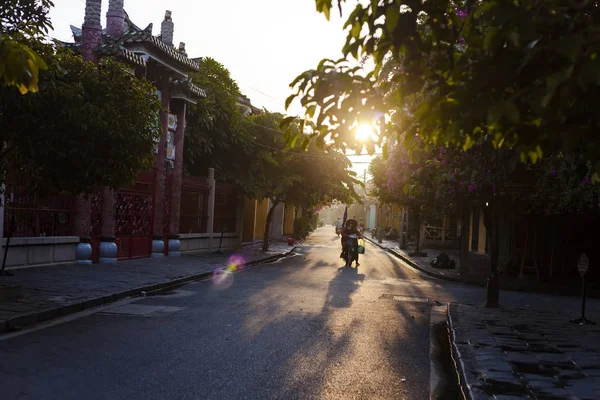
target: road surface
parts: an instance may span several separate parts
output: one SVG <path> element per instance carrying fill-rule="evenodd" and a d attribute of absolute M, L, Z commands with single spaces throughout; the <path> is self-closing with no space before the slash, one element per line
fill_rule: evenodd
<path fill-rule="evenodd" d="M 232 280 L 207 280 L 193 283 L 163 294 L 121 302 L 111 308 L 64 323 L 0 341 L 0 376 L 2 399 L 355 399 L 429 399 L 430 371 L 429 367 L 430 313 L 432 307 L 452 301 L 480 305 L 484 299 L 483 289 L 454 284 L 425 277 L 373 245 L 369 245 L 358 269 L 341 267 L 339 238 L 333 234 L 333 226 L 318 230 L 287 259 L 247 269 L 232 275 Z M 503 297 L 504 303 L 522 303 L 527 295 L 515 293 Z"/>

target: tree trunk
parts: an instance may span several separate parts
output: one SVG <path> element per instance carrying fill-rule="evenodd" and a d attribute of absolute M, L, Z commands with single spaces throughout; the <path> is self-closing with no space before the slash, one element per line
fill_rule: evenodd
<path fill-rule="evenodd" d="M 422 252 L 421 251 L 421 228 L 422 230 L 421 223 L 421 213 L 420 209 L 416 209 L 415 211 L 416 221 L 416 247 L 415 252 L 417 255 Z"/>
<path fill-rule="evenodd" d="M 490 271 L 487 284 L 487 296 L 486 307 L 499 307 L 499 280 L 498 271 L 499 249 L 499 214 L 500 206 L 498 198 L 495 196 L 491 200 L 488 207 L 484 207 L 484 224 L 490 236 Z"/>
<path fill-rule="evenodd" d="M 465 276 L 469 274 L 469 248 L 470 216 L 471 210 L 470 203 L 465 200 L 462 205 L 461 216 L 460 248 L 459 273 Z"/>
<path fill-rule="evenodd" d="M 272 201 L 272 204 L 268 212 L 266 220 L 266 224 L 264 232 L 263 243 L 262 251 L 267 252 L 269 247 L 270 225 L 275 208 L 277 207 L 280 202 L 281 201 Z"/>

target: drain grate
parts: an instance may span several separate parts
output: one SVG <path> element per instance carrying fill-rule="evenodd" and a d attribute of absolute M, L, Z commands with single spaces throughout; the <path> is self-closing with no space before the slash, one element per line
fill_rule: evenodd
<path fill-rule="evenodd" d="M 429 303 L 429 298 L 423 297 L 412 296 L 398 295 L 388 294 L 384 294 L 380 296 L 380 299 L 386 299 L 403 302 L 425 303 Z"/>
<path fill-rule="evenodd" d="M 393 300 L 397 301 L 408 302 L 413 302 L 426 303 L 430 302 L 428 298 L 419 297 L 401 296 L 393 296 Z"/>

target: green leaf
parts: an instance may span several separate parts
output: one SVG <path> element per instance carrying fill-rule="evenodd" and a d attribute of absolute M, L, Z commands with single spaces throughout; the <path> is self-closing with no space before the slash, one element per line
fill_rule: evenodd
<path fill-rule="evenodd" d="M 296 97 L 296 95 L 294 94 L 288 97 L 285 102 L 285 109 L 287 110 L 289 107 L 291 103 Z"/>
<path fill-rule="evenodd" d="M 385 25 L 388 32 L 394 32 L 398 24 L 400 16 L 400 10 L 397 4 L 395 2 L 387 7 L 385 14 Z"/>
<path fill-rule="evenodd" d="M 330 13 L 332 5 L 332 0 L 316 0 L 316 8 L 317 12 L 323 13 L 328 21 L 329 19 L 330 21 Z"/>
<path fill-rule="evenodd" d="M 467 134 L 463 145 L 463 150 L 466 151 L 470 149 L 474 144 L 475 143 L 472 139 L 470 135 Z"/>
<path fill-rule="evenodd" d="M 288 116 L 280 121 L 279 126 L 280 129 L 286 129 L 291 123 L 297 119 L 297 116 Z"/>

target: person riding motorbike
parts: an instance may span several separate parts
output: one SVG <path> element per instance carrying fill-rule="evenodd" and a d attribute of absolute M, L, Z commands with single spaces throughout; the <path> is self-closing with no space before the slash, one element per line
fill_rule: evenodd
<path fill-rule="evenodd" d="M 342 233 L 343 227 L 343 222 L 339 216 L 335 224 L 335 231 L 338 236 Z"/>
<path fill-rule="evenodd" d="M 358 228 L 358 225 L 356 220 L 351 219 L 346 222 L 346 226 L 343 231 L 341 240 L 342 248 L 342 252 L 339 258 L 345 259 L 346 251 L 347 251 L 347 247 L 346 243 L 349 235 L 354 234 L 359 238 L 363 238 L 362 234 Z M 356 266 L 360 266 L 358 259 L 358 253 L 356 256 Z"/>

